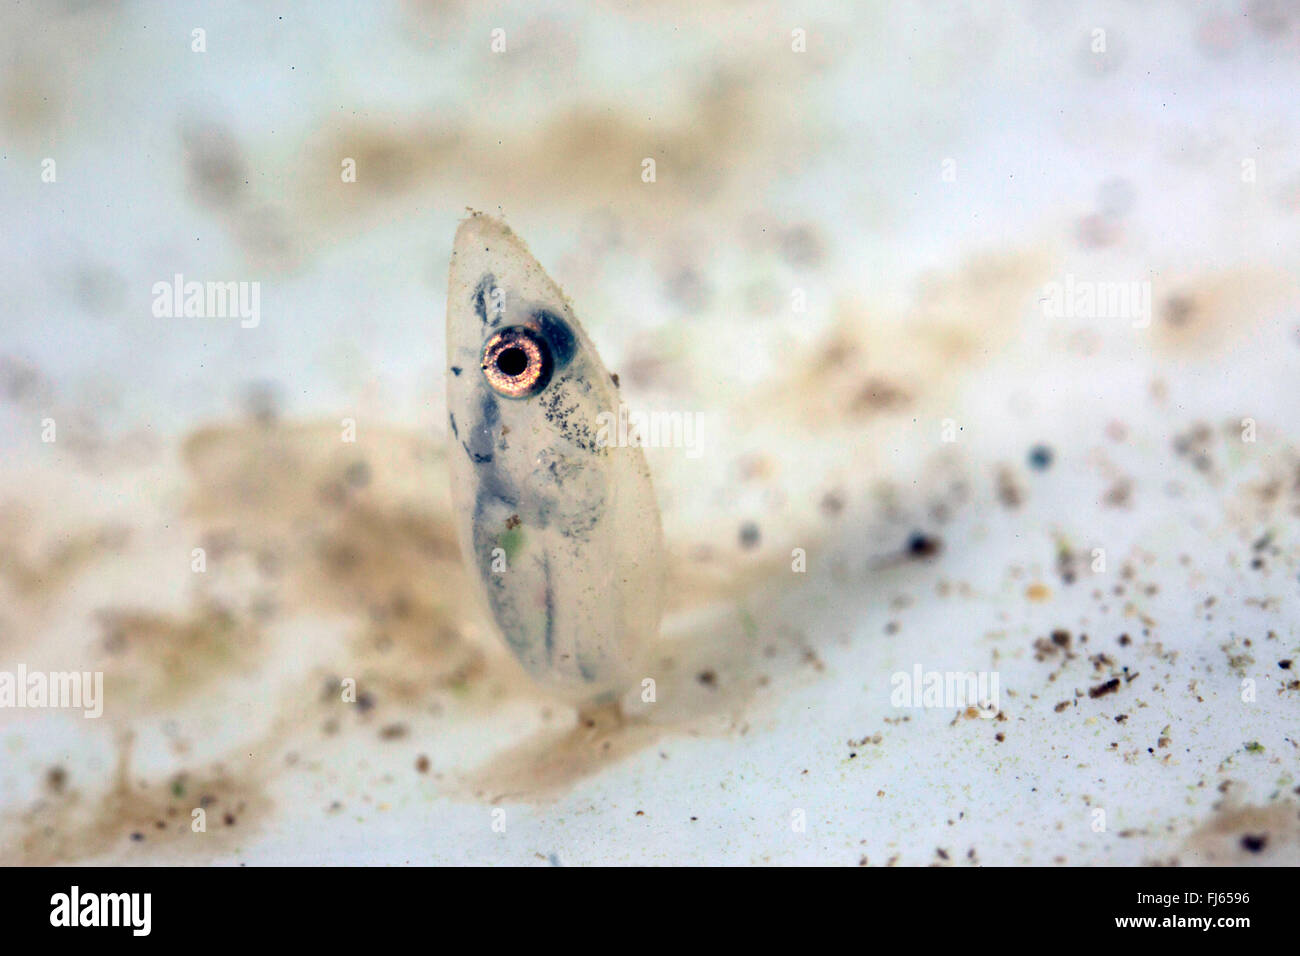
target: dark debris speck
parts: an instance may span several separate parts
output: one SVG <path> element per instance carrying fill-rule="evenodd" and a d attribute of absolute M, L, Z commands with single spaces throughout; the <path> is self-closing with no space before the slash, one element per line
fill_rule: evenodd
<path fill-rule="evenodd" d="M 1266 847 L 1268 838 L 1266 834 L 1244 834 L 1241 839 L 1241 844 L 1244 849 L 1252 853 L 1259 853 Z"/>
<path fill-rule="evenodd" d="M 1105 682 L 1097 685 L 1090 688 L 1088 693 L 1090 698 L 1098 698 L 1114 692 L 1120 687 L 1120 678 L 1113 678 Z"/>
<path fill-rule="evenodd" d="M 919 558 L 928 558 L 937 555 L 942 549 L 942 541 L 938 537 L 926 534 L 917 530 L 910 535 L 906 547 L 907 554 L 912 557 Z"/>

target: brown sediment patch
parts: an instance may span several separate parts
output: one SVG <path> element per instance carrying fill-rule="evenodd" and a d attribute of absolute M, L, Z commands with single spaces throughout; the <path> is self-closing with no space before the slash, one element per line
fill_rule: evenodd
<path fill-rule="evenodd" d="M 902 414 L 935 407 L 952 392 L 960 377 L 1011 342 L 1022 320 L 1024 305 L 1035 297 L 1047 267 L 1044 255 L 1023 253 L 975 258 L 953 273 L 923 282 L 913 306 L 899 315 L 879 315 L 858 302 L 842 302 L 837 306 L 835 322 L 823 341 L 792 362 L 793 370 L 784 382 L 763 389 L 774 398 L 760 401 L 765 414 L 793 415 L 806 425 L 854 424 L 873 417 Z"/>
<path fill-rule="evenodd" d="M 1300 805 L 1289 799 L 1264 806 L 1236 805 L 1227 802 L 1189 834 L 1185 842 L 1185 849 L 1191 858 L 1188 862 L 1213 865 L 1256 863 L 1267 865 L 1300 865 Z"/>
<path fill-rule="evenodd" d="M 61 70 L 41 70 L 39 55 L 29 52 L 18 56 L 0 83 L 0 119 L 10 134 L 33 139 L 44 134 L 57 125 L 64 112 L 67 95 L 67 81 Z"/>
<path fill-rule="evenodd" d="M 746 557 L 697 544 L 692 547 L 674 547 L 667 560 L 667 585 L 665 589 L 665 613 L 688 611 L 716 604 L 734 604 L 763 585 L 791 572 L 791 557 L 788 549 L 778 554 L 770 550 Z M 810 534 L 802 537 L 799 544 L 807 551 L 821 543 L 821 535 Z"/>
<path fill-rule="evenodd" d="M 0 864 L 23 866 L 45 866 L 111 855 L 117 862 L 146 861 L 168 851 L 206 858 L 234 850 L 264 822 L 272 806 L 258 778 L 236 776 L 216 765 L 201 771 L 175 773 L 155 780 L 132 779 L 130 768 L 132 737 L 125 735 L 119 739 L 116 769 L 107 792 L 90 795 L 75 788 L 75 774 L 61 768 L 47 779 L 47 793 L 15 816 L 5 829 L 17 832 L 0 843 Z M 202 810 L 203 832 L 194 831 L 195 810 Z"/>
<path fill-rule="evenodd" d="M 645 684 L 618 703 L 577 713 L 571 729 L 543 731 L 503 751 L 466 775 L 456 791 L 463 797 L 491 802 L 508 801 L 543 803 L 553 800 L 580 782 L 673 736 L 714 736 L 747 732 L 744 715 L 753 711 L 756 694 L 770 683 L 770 672 L 780 670 L 785 680 L 796 681 L 807 675 L 803 666 L 817 657 L 798 633 L 779 623 L 786 617 L 774 603 L 746 606 L 731 605 L 719 613 L 682 623 L 667 622 L 672 633 L 662 638 L 644 665 L 645 679 L 653 680 L 653 701 Z"/>
<path fill-rule="evenodd" d="M 1171 357 L 1192 358 L 1209 356 L 1251 335 L 1281 307 L 1300 301 L 1300 286 L 1294 278 L 1265 270 L 1244 268 L 1178 279 L 1157 282 L 1151 305 L 1153 342 L 1159 351 Z"/>
<path fill-rule="evenodd" d="M 220 563 L 241 554 L 252 555 L 263 565 L 283 619 L 304 614 L 338 616 L 350 622 L 349 657 L 334 664 L 381 686 L 386 696 L 410 702 L 426 698 L 430 690 L 444 689 L 473 698 L 481 684 L 492 697 L 521 679 L 494 643 L 471 636 L 482 622 L 460 555 L 448 505 L 443 449 L 409 431 L 363 427 L 355 443 L 341 441 L 341 430 L 329 424 L 251 424 L 202 430 L 187 442 L 182 456 L 193 479 L 187 506 Z"/>
<path fill-rule="evenodd" d="M 324 423 L 282 424 L 271 421 L 202 427 L 190 434 L 182 444 L 181 456 L 191 482 L 187 510 L 201 522 L 216 525 L 223 521 L 247 523 L 254 532 L 280 535 L 307 520 L 322 519 L 358 495 L 397 497 L 403 500 L 432 500 L 438 486 L 425 484 L 438 478 L 444 451 L 432 442 L 422 440 L 412 431 L 360 424 L 351 442 L 347 426 Z"/>
<path fill-rule="evenodd" d="M 198 429 L 180 445 L 180 515 L 168 501 L 149 502 L 142 526 L 180 519 L 180 537 L 205 547 L 208 573 L 196 577 L 188 608 L 159 610 L 144 605 L 100 608 L 98 617 L 112 699 L 165 714 L 207 706 L 232 678 L 253 676 L 270 658 L 284 659 L 277 628 L 323 619 L 341 627 L 342 643 L 331 643 L 283 697 L 264 704 L 278 739 L 300 741 L 339 732 L 354 719 L 367 736 L 449 706 L 463 717 L 520 700 L 551 708 L 493 636 L 472 595 L 453 532 L 446 488 L 445 449 L 409 430 L 359 424 L 354 442 L 334 423 L 285 424 L 264 413 L 250 421 Z M 472 798 L 546 800 L 671 735 L 743 733 L 743 717 L 770 683 L 812 679 L 821 664 L 816 650 L 794 629 L 779 622 L 800 619 L 775 605 L 791 589 L 771 586 L 777 580 L 804 584 L 805 576 L 790 577 L 789 553 L 765 527 L 761 546 L 746 552 L 739 542 L 715 561 L 677 572 L 690 585 L 677 594 L 664 634 L 644 667 L 658 689 L 654 704 L 631 699 L 625 721 L 539 733 L 474 770 L 450 773 L 454 791 Z M 110 850 L 131 819 L 166 812 L 172 803 L 161 782 L 142 795 L 120 787 L 98 813 L 72 789 L 43 799 L 38 817 L 28 814 L 22 852 L 25 859 L 70 859 L 80 844 Z M 339 687 L 335 675 L 357 678 L 361 705 L 342 710 L 337 693 L 326 708 L 320 686 Z M 203 778 L 247 799 L 257 788 L 214 771 Z M 267 616 L 257 612 L 257 596 L 266 596 Z"/>
<path fill-rule="evenodd" d="M 254 671 L 265 649 L 261 630 L 217 603 L 203 603 L 181 616 L 141 609 L 105 608 L 98 613 L 102 636 L 100 652 L 105 659 L 106 692 L 113 700 L 130 700 L 138 707 L 164 709 L 182 704 L 197 692 L 232 674 Z"/>
<path fill-rule="evenodd" d="M 108 523 L 81 529 L 51 541 L 36 541 L 31 533 L 33 517 L 28 509 L 16 502 L 6 501 L 0 504 L 0 577 L 19 599 L 51 598 L 99 559 L 122 552 L 130 538 L 130 528 L 120 523 Z"/>
<path fill-rule="evenodd" d="M 342 508 L 336 515 L 324 516 L 319 532 L 313 538 L 303 590 L 311 592 L 313 582 L 320 587 L 308 596 L 319 603 L 350 607 L 366 606 L 398 621 L 436 606 L 427 596 L 429 580 L 442 581 L 445 592 L 458 593 L 468 584 L 461 565 L 459 547 L 447 517 L 399 507 L 394 509 L 360 503 Z"/>
<path fill-rule="evenodd" d="M 540 693 L 503 649 L 470 638 L 467 632 L 436 609 L 411 613 L 400 620 L 386 619 L 354 631 L 337 668 L 358 675 L 360 683 L 386 703 L 417 708 L 448 694 L 460 708 L 471 706 L 492 709 L 505 699 L 539 697 Z"/>
<path fill-rule="evenodd" d="M 0 62 L 5 68 L 0 74 L 0 124 L 7 142 L 46 143 L 57 142 L 57 134 L 77 120 L 78 76 L 94 75 L 98 57 L 111 43 L 115 51 L 120 41 L 115 41 L 125 8 L 116 3 L 88 3 L 84 4 L 8 5 L 4 12 L 4 30 L 0 37 Z"/>
<path fill-rule="evenodd" d="M 563 731 L 542 733 L 499 754 L 469 777 L 463 786 L 463 795 L 486 803 L 517 802 L 546 802 L 556 798 L 575 783 L 643 750 L 664 736 L 666 728 L 622 716 L 616 707 L 598 712 L 580 713 L 573 728 Z"/>
<path fill-rule="evenodd" d="M 389 219 L 396 204 L 407 208 L 413 196 L 439 197 L 447 208 L 461 209 L 468 196 L 478 208 L 539 209 L 608 204 L 661 220 L 677 211 L 718 203 L 745 175 L 776 175 L 782 154 L 809 154 L 815 137 L 795 110 L 785 113 L 757 108 L 764 97 L 782 94 L 739 67 L 702 78 L 666 116 L 648 116 L 621 103 L 580 103 L 548 113 L 536 122 L 508 122 L 499 128 L 463 118 L 473 113 L 473 104 L 435 121 L 425 113 L 349 117 L 323 127 L 305 141 L 300 166 L 309 171 L 294 202 L 294 221 L 301 224 L 303 237 L 341 230 L 360 232 L 376 221 Z M 356 160 L 356 182 L 344 181 L 341 163 L 346 159 Z M 642 182 L 644 159 L 655 160 L 655 181 Z M 757 152 L 770 159 L 757 167 L 747 160 Z M 501 111 L 485 108 L 481 116 L 495 117 Z M 791 117 L 773 124 L 772 115 Z"/>

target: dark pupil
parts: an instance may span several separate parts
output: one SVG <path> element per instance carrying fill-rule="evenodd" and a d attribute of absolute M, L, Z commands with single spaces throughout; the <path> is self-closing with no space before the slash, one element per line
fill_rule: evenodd
<path fill-rule="evenodd" d="M 497 367 L 502 374 L 512 377 L 522 374 L 528 365 L 528 359 L 526 353 L 521 348 L 507 348 L 500 353 L 497 358 Z"/>

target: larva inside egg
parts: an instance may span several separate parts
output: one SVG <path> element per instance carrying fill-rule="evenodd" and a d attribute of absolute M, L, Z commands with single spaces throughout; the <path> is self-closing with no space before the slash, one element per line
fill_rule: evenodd
<path fill-rule="evenodd" d="M 636 444 L 616 445 L 598 441 L 599 422 L 621 406 L 614 382 L 562 293 L 509 228 L 488 216 L 473 216 L 460 227 L 453 250 L 447 307 L 448 413 L 454 443 L 450 456 L 452 494 L 462 551 L 495 629 L 519 663 L 542 687 L 583 705 L 612 700 L 639 685 L 645 656 L 657 634 L 662 607 L 664 563 L 659 513 L 644 452 Z M 481 374 L 458 374 L 477 367 Z"/>

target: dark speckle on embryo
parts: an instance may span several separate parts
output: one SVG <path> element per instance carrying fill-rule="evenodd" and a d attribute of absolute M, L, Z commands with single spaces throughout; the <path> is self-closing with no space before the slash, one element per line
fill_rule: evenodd
<path fill-rule="evenodd" d="M 594 454 L 599 452 L 600 448 L 590 424 L 579 415 L 579 405 L 571 400 L 569 390 L 578 384 L 566 376 L 554 382 L 539 398 L 545 419 L 552 425 L 561 437 L 582 449 Z"/>
<path fill-rule="evenodd" d="M 490 273 L 485 273 L 479 281 L 472 295 L 472 302 L 476 315 L 485 326 L 489 324 L 488 307 L 488 300 L 493 290 L 496 286 L 496 277 Z"/>

